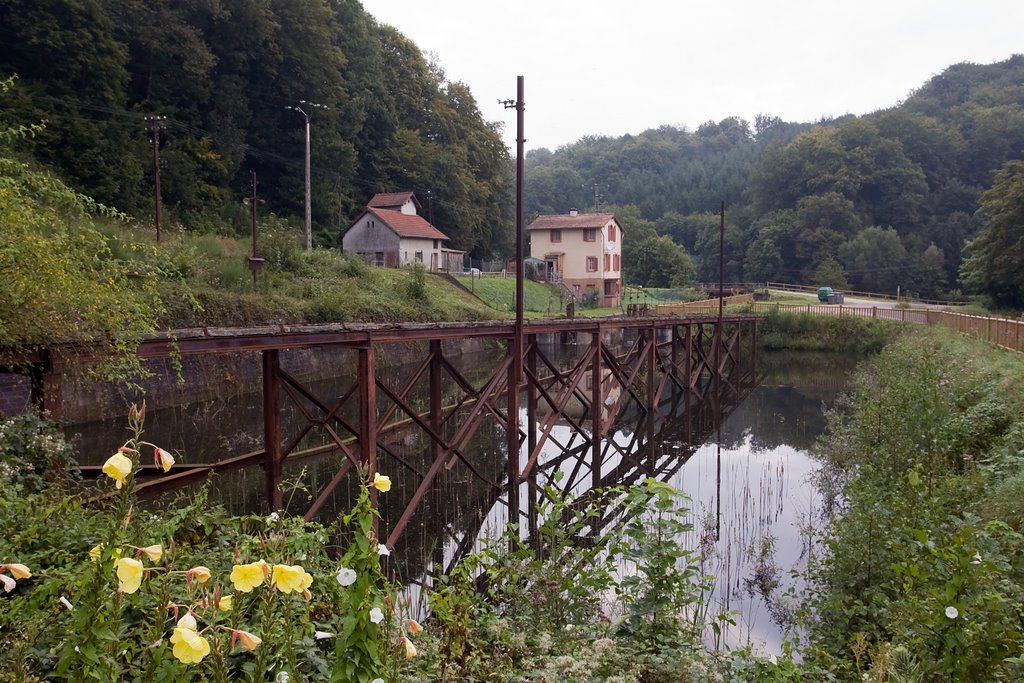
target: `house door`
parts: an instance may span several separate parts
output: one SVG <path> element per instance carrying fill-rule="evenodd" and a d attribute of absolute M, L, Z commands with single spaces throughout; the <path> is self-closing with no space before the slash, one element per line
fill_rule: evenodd
<path fill-rule="evenodd" d="M 547 267 L 548 279 L 554 281 L 561 279 L 562 273 L 560 265 L 561 259 L 561 255 L 546 255 L 545 259 Z"/>

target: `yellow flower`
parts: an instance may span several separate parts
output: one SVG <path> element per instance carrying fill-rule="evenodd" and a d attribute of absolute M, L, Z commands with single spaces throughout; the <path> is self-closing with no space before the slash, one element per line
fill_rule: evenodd
<path fill-rule="evenodd" d="M 210 651 L 210 646 L 206 639 L 193 630 L 176 626 L 170 640 L 174 646 L 172 652 L 175 658 L 184 663 L 199 663 Z"/>
<path fill-rule="evenodd" d="M 417 655 L 417 650 L 415 646 L 409 638 L 403 636 L 401 639 L 404 645 L 406 657 L 411 658 Z"/>
<path fill-rule="evenodd" d="M 235 589 L 240 592 L 247 593 L 251 591 L 262 584 L 264 580 L 264 565 L 260 561 L 243 565 L 234 565 L 230 577 L 230 579 Z"/>
<path fill-rule="evenodd" d="M 105 543 L 100 543 L 92 548 L 89 552 L 89 556 L 92 561 L 98 560 L 105 546 Z M 114 548 L 113 555 L 115 559 L 120 557 L 123 555 L 121 548 Z"/>
<path fill-rule="evenodd" d="M 204 566 L 197 566 L 190 569 L 186 572 L 186 579 L 189 580 L 194 579 L 204 585 L 211 577 L 211 570 Z"/>
<path fill-rule="evenodd" d="M 176 625 L 178 628 L 187 629 L 194 631 L 198 631 L 198 624 L 193 614 L 189 611 L 179 619 Z"/>
<path fill-rule="evenodd" d="M 301 592 L 310 585 L 312 581 L 312 577 L 308 575 L 302 567 L 298 565 L 274 565 L 273 570 L 273 583 L 275 587 L 285 593 L 294 592 Z"/>
<path fill-rule="evenodd" d="M 423 627 L 414 619 L 408 619 L 408 629 L 411 634 L 417 634 L 423 631 Z"/>
<path fill-rule="evenodd" d="M 162 545 L 158 544 L 154 544 L 143 548 L 139 548 L 148 558 L 152 562 L 157 562 L 162 558 L 163 552 Z"/>
<path fill-rule="evenodd" d="M 31 573 L 28 567 L 22 564 L 14 563 L 0 566 L 0 570 L 6 568 L 15 579 L 24 579 L 31 578 Z"/>
<path fill-rule="evenodd" d="M 389 476 L 383 475 L 376 471 L 372 484 L 374 488 L 381 492 L 388 492 L 391 488 L 392 484 Z"/>
<path fill-rule="evenodd" d="M 131 558 L 119 558 L 115 563 L 117 577 L 121 583 L 121 590 L 127 594 L 131 594 L 137 591 L 141 584 L 144 573 L 144 566 L 141 561 Z"/>
<path fill-rule="evenodd" d="M 227 611 L 232 610 L 233 596 L 229 594 L 221 597 L 217 602 L 216 606 L 219 610 L 223 611 Z"/>
<path fill-rule="evenodd" d="M 162 448 L 154 447 L 154 461 L 155 465 L 161 467 L 164 472 L 168 472 L 175 463 L 175 460 L 172 454 Z"/>
<path fill-rule="evenodd" d="M 133 465 L 132 460 L 119 452 L 107 459 L 102 468 L 102 472 L 115 481 L 116 488 L 120 490 L 128 476 L 132 473 Z"/>
<path fill-rule="evenodd" d="M 261 638 L 254 634 L 243 630 L 235 630 L 232 634 L 233 641 L 236 640 L 242 645 L 245 650 L 251 652 L 262 642 Z"/>

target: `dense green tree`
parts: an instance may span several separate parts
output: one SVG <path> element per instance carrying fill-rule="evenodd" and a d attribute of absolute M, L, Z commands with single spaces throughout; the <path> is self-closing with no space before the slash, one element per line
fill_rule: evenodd
<path fill-rule="evenodd" d="M 967 256 L 961 270 L 964 284 L 972 290 L 990 295 L 998 304 L 1020 307 L 1024 305 L 1024 224 L 1024 162 L 1013 160 L 1000 169 L 991 188 L 982 195 L 979 212 L 984 224 L 979 234 L 966 245 Z"/>
<path fill-rule="evenodd" d="M 623 207 L 613 207 L 623 229 L 622 266 L 624 279 L 628 284 L 650 287 L 684 286 L 694 282 L 694 269 L 692 261 L 684 248 L 665 235 L 658 235 L 653 223 L 642 218 L 638 207 L 631 205 Z"/>
<path fill-rule="evenodd" d="M 895 293 L 898 287 L 906 288 L 909 283 L 905 279 L 904 268 L 906 264 L 907 253 L 895 229 L 872 226 L 861 231 L 853 238 L 839 247 L 838 257 L 845 267 L 848 276 L 855 288 L 862 291 L 885 293 Z"/>
<path fill-rule="evenodd" d="M 128 52 L 115 38 L 115 25 L 107 18 L 100 0 L 0 0 L 0 78 L 18 76 L 14 87 L 5 94 L 0 114 L 6 124 L 44 121 L 48 124 L 29 141 L 27 149 L 41 162 L 55 167 L 73 183 L 100 201 L 133 211 L 141 205 L 139 190 L 145 148 L 143 117 L 125 110 Z"/>
<path fill-rule="evenodd" d="M 828 286 L 836 290 L 850 289 L 850 284 L 847 279 L 845 271 L 837 259 L 828 253 L 818 264 L 812 276 L 811 282 L 824 286 Z"/>

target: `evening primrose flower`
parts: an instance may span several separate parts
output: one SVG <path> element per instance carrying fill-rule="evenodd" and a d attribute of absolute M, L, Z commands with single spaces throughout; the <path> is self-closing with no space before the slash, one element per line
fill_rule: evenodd
<path fill-rule="evenodd" d="M 403 636 L 401 639 L 403 642 L 406 658 L 411 658 L 417 655 L 417 650 L 415 646 L 409 638 Z"/>
<path fill-rule="evenodd" d="M 190 582 L 191 580 L 195 580 L 204 585 L 211 577 L 211 570 L 204 566 L 196 566 L 186 571 L 186 582 Z"/>
<path fill-rule="evenodd" d="M 31 573 L 29 569 L 26 565 L 17 563 L 12 563 L 4 565 L 0 565 L 0 573 L 5 569 L 10 572 L 11 576 L 18 580 L 31 578 Z"/>
<path fill-rule="evenodd" d="M 144 573 L 144 566 L 142 562 L 133 558 L 119 558 L 115 563 L 115 568 L 117 576 L 121 584 L 121 589 L 124 593 L 129 594 L 135 593 L 140 587 Z"/>
<path fill-rule="evenodd" d="M 379 556 L 390 556 L 391 552 L 386 546 L 385 544 L 378 544 L 378 552 Z"/>
<path fill-rule="evenodd" d="M 305 585 L 307 573 L 300 565 L 274 565 L 273 570 L 273 585 L 284 593 L 295 592 L 301 592 L 309 585 Z M 309 582 L 311 584 L 312 578 L 310 575 Z"/>
<path fill-rule="evenodd" d="M 105 543 L 99 543 L 91 549 L 88 554 L 91 560 L 94 561 L 98 560 L 102 553 L 105 546 Z M 113 555 L 115 559 L 121 557 L 123 553 L 121 548 L 115 547 L 113 551 Z"/>
<path fill-rule="evenodd" d="M 264 568 L 264 563 L 258 562 L 241 565 L 234 565 L 230 575 L 230 579 L 235 589 L 240 592 L 248 593 L 263 583 L 265 577 Z"/>
<path fill-rule="evenodd" d="M 390 479 L 387 475 L 382 475 L 378 472 L 376 472 L 373 479 L 372 486 L 381 492 L 388 492 L 391 488 L 392 484 Z"/>
<path fill-rule="evenodd" d="M 372 623 L 377 624 L 381 623 L 384 617 L 383 613 L 381 609 L 377 607 L 370 609 L 369 618 Z"/>
<path fill-rule="evenodd" d="M 423 627 L 414 619 L 408 619 L 407 626 L 408 624 L 408 629 L 411 634 L 417 634 L 423 631 Z"/>
<path fill-rule="evenodd" d="M 117 489 L 121 489 L 125 481 L 132 472 L 133 466 L 132 460 L 120 452 L 109 457 L 102 467 L 102 472 L 115 481 L 115 485 Z"/>
<path fill-rule="evenodd" d="M 178 628 L 187 629 L 194 631 L 198 631 L 198 624 L 193 614 L 189 611 L 178 620 L 176 625 Z"/>
<path fill-rule="evenodd" d="M 254 634 L 243 630 L 232 630 L 232 649 L 236 641 L 241 644 L 244 649 L 251 652 L 262 642 L 261 638 Z"/>
<path fill-rule="evenodd" d="M 233 597 L 231 594 L 222 596 L 216 603 L 217 608 L 221 611 L 228 611 L 232 609 Z"/>
<path fill-rule="evenodd" d="M 172 652 L 174 657 L 186 664 L 200 662 L 210 651 L 210 646 L 207 640 L 194 630 L 188 628 L 176 627 L 171 636 L 170 641 L 174 646 Z"/>
<path fill-rule="evenodd" d="M 337 581 L 343 588 L 351 585 L 357 580 L 357 572 L 352 569 L 344 567 L 340 567 L 336 574 Z"/>
<path fill-rule="evenodd" d="M 151 562 L 158 562 L 162 558 L 163 552 L 162 545 L 158 544 L 148 546 L 137 549 L 140 550 L 144 553 Z"/>
<path fill-rule="evenodd" d="M 4 592 L 9 593 L 16 587 L 16 581 L 12 578 L 3 574 L 0 574 L 0 584 L 2 584 Z"/>
<path fill-rule="evenodd" d="M 958 609 L 954 606 L 947 606 L 945 609 L 945 615 L 950 619 L 956 619 L 959 615 Z"/>
<path fill-rule="evenodd" d="M 162 448 L 154 447 L 154 464 L 157 466 L 162 468 L 164 472 L 168 472 L 175 463 L 175 460 L 172 454 Z"/>

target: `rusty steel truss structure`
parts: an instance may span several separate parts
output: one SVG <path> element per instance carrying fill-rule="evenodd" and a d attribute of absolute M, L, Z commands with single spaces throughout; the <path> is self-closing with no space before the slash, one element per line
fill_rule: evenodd
<path fill-rule="evenodd" d="M 259 465 L 263 470 L 266 507 L 283 510 L 282 479 L 284 468 L 297 462 L 332 461 L 333 473 L 317 487 L 304 510 L 288 510 L 312 519 L 329 509 L 337 488 L 379 471 L 403 470 L 411 485 L 400 510 L 391 511 L 378 535 L 390 546 L 398 541 L 442 473 L 459 465 L 485 492 L 482 499 L 505 502 L 511 520 L 531 526 L 537 474 L 572 460 L 568 489 L 589 473 L 589 488 L 600 488 L 618 477 L 617 469 L 652 476 L 679 459 L 663 460 L 656 436 L 665 424 L 683 425 L 687 434 L 706 434 L 710 414 L 722 418 L 725 407 L 736 405 L 756 381 L 759 316 L 686 315 L 524 321 L 520 339 L 512 322 L 375 325 L 368 324 L 187 331 L 143 342 L 136 351 L 142 358 L 247 352 L 260 354 L 262 370 L 263 448 L 212 462 L 185 464 L 165 475 L 148 468 L 139 492 L 152 495 L 201 481 L 210 474 Z M 353 355 L 354 373 L 326 397 L 281 365 L 283 351 L 338 346 Z M 35 402 L 59 414 L 62 367 L 75 358 L 41 353 L 31 366 Z M 419 358 L 398 381 L 378 373 L 378 354 L 393 344 L 414 349 Z M 448 350 L 467 338 L 484 340 L 491 350 L 489 365 L 470 373 L 453 360 Z M 502 448 L 487 463 L 469 451 L 470 443 L 485 424 L 504 433 Z M 647 425 L 632 431 L 634 443 L 625 445 L 608 436 L 619 422 Z M 396 442 L 395 435 L 422 445 L 416 458 Z M 285 409 L 299 420 L 281 421 Z M 603 472 L 610 455 L 615 467 Z"/>

